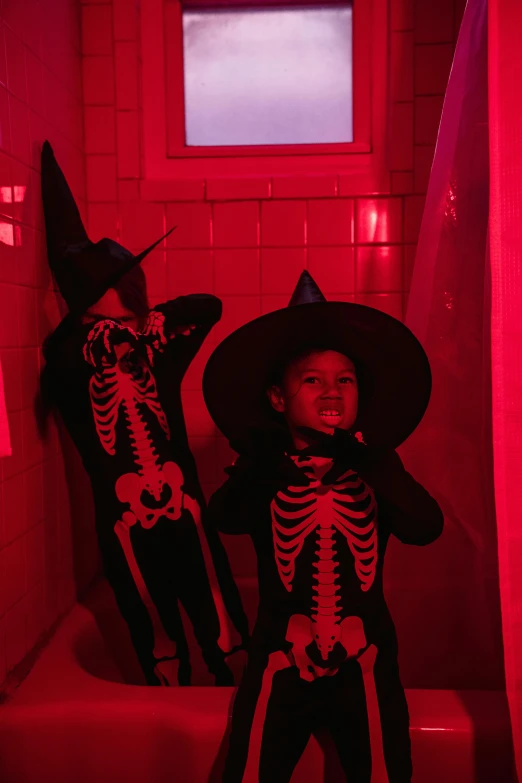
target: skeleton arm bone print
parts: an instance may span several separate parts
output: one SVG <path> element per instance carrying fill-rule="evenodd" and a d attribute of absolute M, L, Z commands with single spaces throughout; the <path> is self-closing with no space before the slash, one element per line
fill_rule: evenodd
<path fill-rule="evenodd" d="M 110 366 L 114 366 L 119 360 L 123 356 L 131 350 L 138 348 L 139 344 L 138 334 L 133 330 L 111 319 L 99 319 L 92 324 L 88 339 L 83 348 L 83 355 L 85 360 L 97 370 Z"/>
<path fill-rule="evenodd" d="M 151 363 L 161 356 L 172 359 L 171 370 L 181 379 L 212 327 L 221 319 L 222 305 L 220 300 L 211 295 L 195 294 L 180 297 L 158 305 L 150 312 L 144 332 L 143 337 L 147 344 Z"/>

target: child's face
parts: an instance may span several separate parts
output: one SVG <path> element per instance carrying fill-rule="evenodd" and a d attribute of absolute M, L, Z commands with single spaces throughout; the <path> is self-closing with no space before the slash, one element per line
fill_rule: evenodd
<path fill-rule="evenodd" d="M 110 319 L 120 320 L 125 325 L 136 331 L 138 328 L 138 317 L 123 304 L 117 292 L 114 288 L 110 288 L 94 305 L 90 307 L 83 317 L 83 321 L 87 322 L 95 317 L 102 317 Z"/>
<path fill-rule="evenodd" d="M 358 391 L 355 367 L 352 361 L 342 354 L 332 350 L 314 352 L 290 363 L 285 370 L 282 387 L 274 386 L 267 391 L 272 408 L 284 415 L 296 446 L 302 448 L 307 445 L 297 431 L 299 426 L 306 426 L 332 435 L 335 428 L 348 429 L 354 424 L 357 415 Z"/>

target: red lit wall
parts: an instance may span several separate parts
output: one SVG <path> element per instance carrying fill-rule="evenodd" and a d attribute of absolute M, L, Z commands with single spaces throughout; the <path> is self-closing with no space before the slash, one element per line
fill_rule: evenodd
<path fill-rule="evenodd" d="M 63 461 L 56 431 L 52 425 L 47 440 L 40 440 L 32 408 L 40 371 L 40 344 L 58 317 L 54 295 L 48 292 L 50 279 L 45 252 L 38 167 L 41 144 L 46 137 L 51 140 L 82 208 L 85 204 L 80 33 L 80 10 L 73 0 L 3 0 L 0 16 L 0 356 L 3 368 L 13 456 L 0 461 L 0 682 L 75 599 L 75 585 L 92 577 L 92 547 L 84 546 L 86 557 L 81 565 L 74 557 L 75 537 L 82 522 L 81 512 L 75 515 L 76 528 L 73 535 Z"/>

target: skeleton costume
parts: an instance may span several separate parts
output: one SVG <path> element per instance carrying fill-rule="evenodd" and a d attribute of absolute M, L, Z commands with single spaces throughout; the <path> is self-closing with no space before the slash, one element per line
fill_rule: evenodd
<path fill-rule="evenodd" d="M 313 731 L 328 729 L 349 783 L 410 783 L 412 774 L 408 709 L 398 670 L 396 633 L 383 594 L 383 565 L 388 538 L 393 534 L 406 544 L 425 545 L 435 540 L 442 532 L 443 516 L 436 502 L 405 470 L 394 449 L 415 429 L 427 405 L 432 385 L 428 361 L 419 343 L 404 325 L 384 313 L 359 305 L 326 301 L 310 276 L 303 273 L 288 308 L 271 313 L 246 325 L 227 338 L 211 356 L 204 375 L 204 393 L 212 417 L 240 454 L 225 483 L 213 496 L 209 505 L 210 522 L 225 533 L 251 535 L 257 556 L 260 602 L 247 668 L 234 702 L 223 783 L 287 783 Z M 274 417 L 265 400 L 273 368 L 301 350 L 336 350 L 351 358 L 357 368 L 360 402 L 354 433 L 337 430 L 333 436 L 308 430 L 313 445 L 299 452 L 291 444 L 286 426 L 269 424 Z M 248 424 L 258 428 L 249 437 Z"/>
<path fill-rule="evenodd" d="M 189 449 L 182 408 L 180 387 L 184 373 L 222 311 L 220 300 L 208 295 L 183 296 L 152 309 L 142 333 L 135 332 L 116 319 L 100 318 L 82 325 L 81 315 L 126 273 L 137 265 L 156 244 L 136 257 L 112 240 L 104 239 L 94 245 L 88 238 L 72 195 L 47 141 L 42 149 L 42 188 L 50 265 L 70 312 L 46 342 L 42 392 L 58 409 L 90 476 L 95 501 L 97 534 L 105 572 L 129 631 L 148 685 L 190 684 L 191 665 L 177 601 L 186 609 L 207 665 L 219 684 L 233 684 L 233 679 L 224 657 L 247 640 L 247 622 L 219 535 L 205 526 L 205 505 L 193 457 Z"/>

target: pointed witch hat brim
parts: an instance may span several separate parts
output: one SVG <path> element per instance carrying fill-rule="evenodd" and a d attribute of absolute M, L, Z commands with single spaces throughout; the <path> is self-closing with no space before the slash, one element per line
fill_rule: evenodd
<path fill-rule="evenodd" d="M 365 398 L 361 399 L 356 425 L 368 445 L 396 448 L 413 432 L 425 413 L 431 393 L 431 374 L 428 359 L 420 343 L 408 328 L 398 320 L 374 308 L 352 303 L 327 301 L 309 274 L 304 272 L 288 307 L 266 314 L 244 325 L 230 335 L 215 349 L 206 366 L 203 378 L 203 392 L 209 412 L 217 426 L 229 440 L 243 440 L 251 427 L 264 427 L 273 422 L 275 415 L 268 402 L 266 392 L 272 381 L 274 371 L 303 350 L 336 350 L 352 359 L 365 377 Z"/>
<path fill-rule="evenodd" d="M 175 230 L 176 226 L 174 226 L 162 236 L 148 247 L 137 255 L 132 254 L 117 243 L 107 239 L 101 240 L 97 243 L 91 243 L 91 253 L 95 255 L 99 247 L 104 245 L 104 249 L 98 254 L 106 262 L 108 258 L 107 250 L 106 249 L 109 244 L 118 250 L 122 250 L 123 262 L 119 264 L 111 271 L 107 266 L 102 277 L 89 294 L 89 302 L 87 305 L 85 300 L 79 305 L 74 305 L 70 311 L 78 313 L 83 312 L 96 302 L 111 288 L 115 287 L 121 278 L 144 260 L 147 255 L 151 252 L 165 239 Z M 70 261 L 70 256 L 65 259 L 66 263 Z M 111 252 L 111 258 L 114 258 L 114 252 Z"/>

